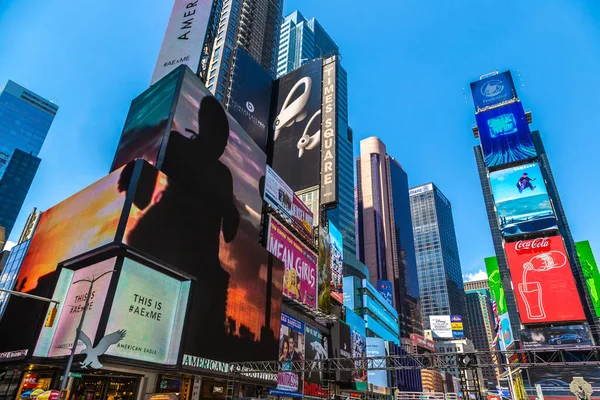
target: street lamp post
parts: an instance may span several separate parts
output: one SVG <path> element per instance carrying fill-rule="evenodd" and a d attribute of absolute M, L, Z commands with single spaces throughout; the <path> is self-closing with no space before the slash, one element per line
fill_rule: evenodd
<path fill-rule="evenodd" d="M 62 393 L 66 386 L 67 381 L 71 368 L 75 354 L 76 347 L 79 340 L 80 335 L 87 310 L 89 306 L 89 303 L 93 288 L 94 283 L 106 275 L 116 271 L 112 270 L 105 272 L 98 276 L 90 279 L 83 279 L 73 282 L 73 284 L 83 282 L 87 282 L 90 284 L 83 311 L 76 332 L 75 338 L 68 361 L 66 369 L 61 382 L 60 392 Z"/>

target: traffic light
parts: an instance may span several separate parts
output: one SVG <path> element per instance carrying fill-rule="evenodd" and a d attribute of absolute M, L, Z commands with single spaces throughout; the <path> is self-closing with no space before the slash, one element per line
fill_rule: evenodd
<path fill-rule="evenodd" d="M 55 305 L 54 307 L 50 309 L 46 320 L 44 326 L 47 327 L 52 327 L 54 323 L 57 313 L 57 306 Z"/>

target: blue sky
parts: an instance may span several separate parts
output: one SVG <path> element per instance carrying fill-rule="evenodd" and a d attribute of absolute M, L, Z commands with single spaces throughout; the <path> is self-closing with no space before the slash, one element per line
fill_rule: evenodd
<path fill-rule="evenodd" d="M 285 0 L 285 13 L 298 9 L 307 17 L 316 17 L 338 43 L 349 78 L 349 116 L 358 150 L 358 140 L 375 135 L 383 139 L 389 151 L 406 169 L 412 186 L 433 180 L 452 202 L 463 273 L 475 273 L 484 267 L 483 258 L 494 254 L 472 148 L 477 143 L 470 130 L 476 119 L 467 84 L 480 75 L 495 70 L 511 69 L 524 107 L 533 112 L 532 128 L 541 130 L 575 240 L 589 239 L 594 250 L 600 251 L 600 211 L 597 207 L 599 166 L 595 160 L 600 142 L 596 117 L 600 108 L 600 5 L 597 0 L 509 1 L 473 0 L 435 1 L 412 0 L 368 2 L 352 0 Z M 11 238 L 15 241 L 32 206 L 44 210 L 107 174 L 131 100 L 148 86 L 173 2 L 164 0 L 80 2 L 61 0 L 32 1 L 5 0 L 0 8 L 0 84 L 10 78 L 45 97 L 56 100 L 60 109 L 40 155 L 43 160 Z"/>

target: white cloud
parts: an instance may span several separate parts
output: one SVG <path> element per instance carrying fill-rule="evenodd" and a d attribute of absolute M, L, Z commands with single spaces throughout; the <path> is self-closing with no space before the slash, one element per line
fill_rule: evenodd
<path fill-rule="evenodd" d="M 11 250 L 16 244 L 17 243 L 10 241 L 8 241 L 5 243 L 4 250 Z"/>
<path fill-rule="evenodd" d="M 488 275 L 487 274 L 484 270 L 480 269 L 480 270 L 474 273 L 470 273 L 462 275 L 465 282 L 470 281 L 472 281 L 488 279 Z"/>

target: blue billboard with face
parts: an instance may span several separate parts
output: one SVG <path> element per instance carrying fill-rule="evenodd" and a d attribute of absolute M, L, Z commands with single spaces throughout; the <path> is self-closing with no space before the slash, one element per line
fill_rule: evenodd
<path fill-rule="evenodd" d="M 501 107 L 476 114 L 476 120 L 485 161 L 487 167 L 493 167 L 517 161 L 529 159 L 536 156 L 536 152 L 526 118 L 522 103 L 516 102 Z"/>
<path fill-rule="evenodd" d="M 516 91 L 514 85 L 510 71 L 506 71 L 471 83 L 470 85 L 474 103 L 476 110 L 482 109 L 517 97 Z"/>
<path fill-rule="evenodd" d="M 504 237 L 549 230 L 557 228 L 555 215 L 546 189 L 539 165 L 535 163 L 527 164 L 489 173 L 490 181 L 500 226 Z"/>

